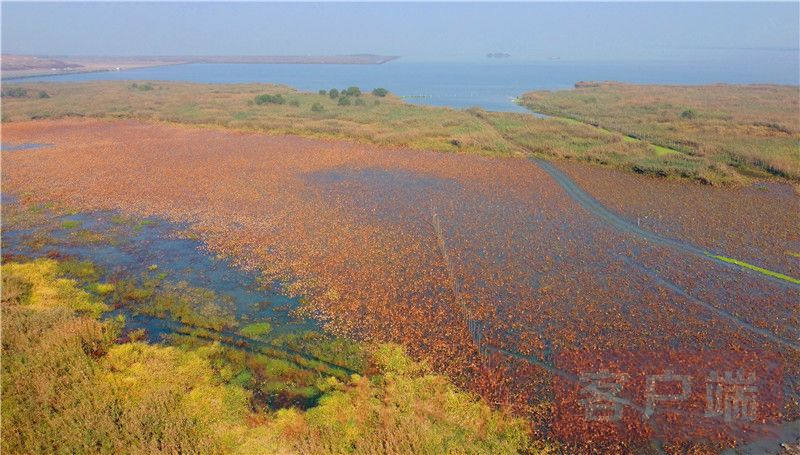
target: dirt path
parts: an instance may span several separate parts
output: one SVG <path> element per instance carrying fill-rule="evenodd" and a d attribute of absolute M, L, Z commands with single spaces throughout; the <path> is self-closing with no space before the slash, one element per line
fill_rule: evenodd
<path fill-rule="evenodd" d="M 769 270 L 710 251 L 680 240 L 662 236 L 643 229 L 610 210 L 578 186 L 572 179 L 549 162 L 541 159 L 530 157 L 529 159 L 554 179 L 559 186 L 566 192 L 569 197 L 578 203 L 585 209 L 618 231 L 635 235 L 655 244 L 673 248 L 729 268 L 750 273 L 765 279 L 770 280 L 795 289 L 800 289 L 800 280 L 780 273 Z M 530 154 L 531 150 L 495 128 L 502 137 L 516 147 Z M 481 119 L 487 125 L 494 128 L 491 122 Z"/>
<path fill-rule="evenodd" d="M 771 280 L 786 286 L 800 289 L 800 281 L 788 276 L 749 265 L 738 265 L 746 263 L 739 261 L 728 261 L 720 259 L 722 255 L 702 249 L 686 242 L 675 239 L 664 237 L 643 229 L 622 217 L 612 212 L 583 190 L 565 174 L 559 170 L 551 163 L 540 159 L 529 158 L 554 179 L 568 195 L 585 209 L 619 231 L 638 236 L 650 242 L 682 251 L 723 266 L 754 274 L 765 279 Z"/>

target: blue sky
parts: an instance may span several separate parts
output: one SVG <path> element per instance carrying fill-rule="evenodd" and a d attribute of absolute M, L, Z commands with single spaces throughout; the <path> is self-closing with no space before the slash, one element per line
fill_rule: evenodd
<path fill-rule="evenodd" d="M 510 52 L 515 59 L 541 59 L 551 57 L 579 60 L 701 58 L 708 53 L 739 52 L 757 48 L 796 56 L 800 34 L 800 2 L 772 3 L 337 3 L 19 3 L 3 1 L 2 6 L 2 52 L 9 53 L 64 55 L 313 55 L 367 53 L 403 56 L 406 60 L 470 60 L 483 58 L 487 52 Z"/>

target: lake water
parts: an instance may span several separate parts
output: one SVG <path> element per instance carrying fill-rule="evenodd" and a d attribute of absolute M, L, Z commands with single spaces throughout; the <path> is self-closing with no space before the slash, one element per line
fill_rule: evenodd
<path fill-rule="evenodd" d="M 557 60 L 539 61 L 488 60 L 475 62 L 411 62 L 399 60 L 379 65 L 220 64 L 194 64 L 146 68 L 115 72 L 77 74 L 27 79 L 45 81 L 144 80 L 186 81 L 208 83 L 242 83 L 257 82 L 286 84 L 304 91 L 345 87 L 353 85 L 369 90 L 376 87 L 384 87 L 414 103 L 463 108 L 478 106 L 491 110 L 526 111 L 513 103 L 513 99 L 525 92 L 536 89 L 570 89 L 576 81 L 595 80 L 611 80 L 637 83 L 702 84 L 719 82 L 730 83 L 761 83 L 800 84 L 797 50 L 783 51 L 756 51 L 729 53 L 714 52 L 712 58 L 685 60 L 598 62 Z"/>
<path fill-rule="evenodd" d="M 154 218 L 130 222 L 115 220 L 116 212 L 92 212 L 58 217 L 52 228 L 38 227 L 33 229 L 3 230 L 4 255 L 33 258 L 54 254 L 91 261 L 103 271 L 103 279 L 107 281 L 123 277 L 143 278 L 163 274 L 169 283 L 184 283 L 188 286 L 213 290 L 218 296 L 217 301 L 230 301 L 228 311 L 242 326 L 251 321 L 269 321 L 272 327 L 269 338 L 321 328 L 315 321 L 297 319 L 290 313 L 300 305 L 299 298 L 286 298 L 278 283 L 260 284 L 257 273 L 241 270 L 227 260 L 218 258 L 203 249 L 201 241 L 176 237 L 176 232 L 185 227 Z M 123 313 L 128 320 L 128 329 L 146 328 L 151 341 L 158 341 L 162 335 L 172 333 L 181 325 L 167 319 L 149 317 L 122 307 L 110 313 L 109 318 Z M 107 236 L 95 241 L 80 241 L 76 233 L 85 232 Z M 16 198 L 4 194 L 1 201 L 5 207 L 17 203 Z M 30 241 L 38 235 L 45 235 L 44 247 Z M 79 223 L 77 228 L 64 226 L 67 221 Z"/>
<path fill-rule="evenodd" d="M 12 144 L 0 143 L 0 151 L 6 151 L 10 152 L 15 151 L 23 151 L 32 149 L 52 146 L 52 144 L 36 143 L 25 143 L 13 145 Z"/>

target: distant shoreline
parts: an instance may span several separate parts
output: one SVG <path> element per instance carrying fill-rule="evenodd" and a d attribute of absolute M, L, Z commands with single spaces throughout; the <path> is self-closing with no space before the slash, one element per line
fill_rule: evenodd
<path fill-rule="evenodd" d="M 369 54 L 359 54 L 357 55 L 325 56 L 185 56 L 141 57 L 64 57 L 3 55 L 0 76 L 4 81 L 41 77 L 119 71 L 142 68 L 192 64 L 339 64 L 362 65 L 379 65 L 400 58 L 399 56 L 385 56 Z"/>
<path fill-rule="evenodd" d="M 12 74 L 15 72 L 11 71 L 12 75 L 8 76 L 5 75 L 6 71 L 2 71 L 0 78 L 0 80 L 5 81 L 21 80 L 33 78 L 48 77 L 54 77 L 66 75 L 78 74 L 101 73 L 106 72 L 123 71 L 135 69 L 182 65 L 188 63 L 164 63 L 162 64 L 156 64 L 133 66 L 117 69 L 116 68 L 90 69 L 83 69 L 67 70 L 44 72 L 20 74 Z"/>

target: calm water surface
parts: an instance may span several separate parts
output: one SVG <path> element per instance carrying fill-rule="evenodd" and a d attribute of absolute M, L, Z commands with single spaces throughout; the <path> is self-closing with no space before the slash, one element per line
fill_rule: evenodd
<path fill-rule="evenodd" d="M 7 255 L 34 258 L 53 253 L 90 261 L 101 268 L 104 281 L 112 281 L 116 278 L 136 278 L 163 274 L 170 283 L 185 283 L 189 286 L 213 290 L 218 296 L 218 300 L 227 299 L 233 307 L 232 311 L 239 324 L 244 325 L 252 321 L 269 321 L 273 327 L 268 337 L 321 329 L 315 321 L 295 318 L 291 312 L 300 306 L 300 299 L 285 297 L 279 283 L 261 283 L 258 273 L 241 270 L 228 260 L 218 258 L 204 250 L 201 241 L 176 237 L 178 230 L 186 227 L 155 218 L 145 219 L 134 228 L 120 224 L 115 219 L 116 212 L 92 212 L 59 217 L 54 229 L 40 228 L 3 231 L 3 254 Z M 128 318 L 127 329 L 146 328 L 151 341 L 159 341 L 161 336 L 174 332 L 179 325 L 166 318 L 145 317 L 122 308 L 107 315 L 113 317 L 120 312 Z M 83 231 L 109 236 L 95 242 L 75 240 L 74 234 Z M 33 247 L 31 241 L 41 234 L 48 240 L 44 247 Z M 2 194 L 3 205 L 18 203 L 17 197 Z M 66 220 L 80 223 L 78 228 L 69 228 L 62 225 Z"/>
<path fill-rule="evenodd" d="M 414 103 L 463 108 L 478 106 L 491 110 L 526 112 L 513 103 L 514 98 L 527 91 L 538 89 L 554 90 L 571 88 L 576 81 L 595 80 L 612 80 L 639 83 L 693 84 L 722 83 L 761 83 L 800 84 L 797 51 L 749 51 L 729 55 L 718 52 L 709 57 L 682 60 L 599 62 L 555 60 L 539 61 L 488 60 L 473 62 L 411 62 L 399 60 L 380 65 L 228 64 L 194 64 L 146 68 L 114 72 L 77 74 L 27 79 L 54 82 L 109 80 L 155 80 L 212 83 L 250 83 L 254 82 L 286 84 L 304 91 L 345 87 L 353 85 L 369 90 L 376 87 L 384 87 Z"/>

